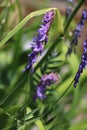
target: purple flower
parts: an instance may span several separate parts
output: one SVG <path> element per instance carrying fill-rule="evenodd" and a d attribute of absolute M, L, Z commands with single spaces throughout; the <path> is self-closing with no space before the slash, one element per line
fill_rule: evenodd
<path fill-rule="evenodd" d="M 69 0 L 65 1 L 67 2 L 66 15 L 66 21 L 67 19 L 71 14 L 73 9 L 73 8 L 75 5 L 73 4 L 75 4 L 74 0 Z"/>
<path fill-rule="evenodd" d="M 83 10 L 82 15 L 82 19 L 85 20 L 87 19 L 87 10 L 85 10 L 87 9 Z"/>
<path fill-rule="evenodd" d="M 84 48 L 83 53 L 81 58 L 81 62 L 79 66 L 79 68 L 74 79 L 74 87 L 76 87 L 78 82 L 79 82 L 79 80 L 80 76 L 83 71 L 83 68 L 84 70 L 87 64 L 87 39 L 84 43 Z"/>
<path fill-rule="evenodd" d="M 48 41 L 48 36 L 49 34 L 48 33 L 50 29 L 51 24 L 54 18 L 54 10 L 52 10 L 46 13 L 45 14 L 43 19 L 42 20 L 42 25 L 40 25 L 40 28 L 38 30 L 38 34 L 37 35 L 33 40 L 33 42 L 31 46 L 32 51 L 28 56 L 28 63 L 26 67 L 23 71 L 26 72 L 24 71 L 32 69 L 33 71 L 33 65 L 36 61 L 37 56 L 39 53 L 42 54 L 44 47 L 44 46 Z"/>
<path fill-rule="evenodd" d="M 78 44 L 78 39 L 80 36 L 81 30 L 82 30 L 84 26 L 85 20 L 87 20 L 87 10 L 83 10 L 82 13 L 81 19 L 77 26 L 76 27 L 73 33 L 73 38 L 70 44 L 70 47 L 68 49 L 67 55 L 70 55 L 72 51 L 69 50 L 72 50 L 72 47 Z"/>
<path fill-rule="evenodd" d="M 75 1 L 73 0 L 67 0 L 67 2 L 73 3 Z"/>
<path fill-rule="evenodd" d="M 72 8 L 71 7 L 67 7 L 66 10 L 66 21 L 67 19 L 71 14 L 72 12 Z"/>
<path fill-rule="evenodd" d="M 51 85 L 53 83 L 59 82 L 60 80 L 60 76 L 56 73 L 49 73 L 51 74 L 47 74 L 43 75 L 38 86 L 36 88 L 36 92 L 34 96 L 34 98 L 35 102 L 37 98 L 40 98 L 42 101 L 45 97 L 46 99 L 46 93 L 45 95 L 46 89 L 46 87 Z"/>

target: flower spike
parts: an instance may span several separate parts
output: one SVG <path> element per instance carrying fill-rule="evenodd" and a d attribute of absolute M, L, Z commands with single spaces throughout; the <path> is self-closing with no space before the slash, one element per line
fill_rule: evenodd
<path fill-rule="evenodd" d="M 80 36 L 80 34 L 84 26 L 85 20 L 87 20 L 87 10 L 83 10 L 82 13 L 81 19 L 77 26 L 76 27 L 73 33 L 73 38 L 68 49 L 67 54 L 68 55 L 70 55 L 72 51 L 73 46 L 77 45 L 78 43 L 78 39 Z"/>
<path fill-rule="evenodd" d="M 87 39 L 84 43 L 84 48 L 83 53 L 81 58 L 81 62 L 79 66 L 79 68 L 74 79 L 74 87 L 76 87 L 78 82 L 79 82 L 79 80 L 80 76 L 83 71 L 83 68 L 84 70 L 87 64 Z"/>
<path fill-rule="evenodd" d="M 38 30 L 38 34 L 37 35 L 33 40 L 33 42 L 31 46 L 32 51 L 28 56 L 28 63 L 26 67 L 23 71 L 25 72 L 27 70 L 33 70 L 33 65 L 36 61 L 37 56 L 39 53 L 42 54 L 44 47 L 44 46 L 48 41 L 48 37 L 51 24 L 54 18 L 54 10 L 52 10 L 46 13 L 45 14 L 43 19 L 42 20 L 42 24 L 41 24 L 39 29 Z"/>

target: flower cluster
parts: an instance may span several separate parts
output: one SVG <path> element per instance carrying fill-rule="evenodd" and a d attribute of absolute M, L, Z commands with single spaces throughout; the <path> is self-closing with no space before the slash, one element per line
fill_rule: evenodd
<path fill-rule="evenodd" d="M 28 53 L 28 63 L 26 67 L 23 71 L 26 72 L 24 71 L 32 69 L 33 71 L 33 65 L 36 61 L 37 56 L 39 53 L 42 54 L 44 47 L 44 46 L 48 41 L 48 33 L 50 29 L 51 24 L 54 18 L 54 10 L 52 10 L 46 13 L 45 14 L 43 19 L 42 20 L 42 25 L 40 25 L 40 28 L 38 30 L 38 34 L 37 35 L 33 40 L 33 42 L 31 46 L 32 51 L 29 55 Z"/>
<path fill-rule="evenodd" d="M 53 83 L 59 82 L 60 80 L 60 76 L 56 73 L 49 73 L 51 74 L 47 74 L 43 75 L 39 84 L 36 88 L 36 92 L 34 96 L 34 98 L 35 102 L 37 98 L 40 98 L 42 101 L 45 97 L 46 99 L 46 93 L 45 95 L 46 90 L 46 87 L 51 85 Z"/>
<path fill-rule="evenodd" d="M 74 87 L 76 87 L 79 80 L 80 76 L 83 71 L 84 67 L 85 68 L 87 64 L 87 39 L 84 43 L 84 50 L 81 58 L 81 62 L 79 66 L 79 68 L 74 79 Z"/>
<path fill-rule="evenodd" d="M 87 20 L 87 10 L 83 10 L 81 19 L 77 26 L 76 25 L 76 29 L 75 29 L 73 34 L 73 38 L 68 49 L 68 50 L 67 54 L 71 54 L 72 50 L 72 48 L 73 46 L 78 44 L 78 39 L 80 36 L 81 30 L 82 30 L 84 26 L 85 20 Z"/>
<path fill-rule="evenodd" d="M 74 0 L 68 0 L 66 1 L 68 6 L 67 5 L 66 12 L 66 21 L 67 19 L 70 15 L 72 13 L 73 7 L 75 3 Z"/>
<path fill-rule="evenodd" d="M 73 0 L 67 0 L 67 2 L 73 3 L 75 1 Z"/>

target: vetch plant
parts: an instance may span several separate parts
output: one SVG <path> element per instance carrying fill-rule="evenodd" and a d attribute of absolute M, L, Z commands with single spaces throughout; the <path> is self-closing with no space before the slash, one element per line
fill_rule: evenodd
<path fill-rule="evenodd" d="M 73 0 L 67 0 L 67 15 L 67 20 L 66 17 L 66 11 L 63 16 L 58 8 L 52 7 L 53 8 L 47 8 L 42 4 L 40 8 L 44 8 L 39 10 L 38 11 L 39 4 L 37 0 L 38 7 L 33 0 L 29 6 L 34 5 L 28 9 L 34 8 L 38 10 L 36 11 L 30 13 L 24 18 L 22 18 L 22 8 L 21 4 L 19 0 L 12 1 L 8 1 L 3 0 L 0 4 L 0 21 L 6 20 L 5 24 L 0 23 L 0 29 L 2 30 L 0 33 L 0 79 L 0 130 L 32 130 L 34 126 L 36 130 L 37 126 L 39 130 L 80 130 L 87 129 L 87 117 L 85 116 L 87 109 L 86 101 L 86 97 L 87 87 L 86 88 L 87 80 L 87 72 L 86 68 L 87 62 L 87 40 L 84 41 L 82 57 L 77 54 L 71 53 L 73 47 L 79 43 L 78 39 L 81 37 L 81 32 L 85 25 L 86 28 L 87 12 L 85 8 L 80 12 L 82 13 L 81 18 L 79 22 L 75 21 L 76 27 L 74 30 L 74 25 L 71 25 L 71 23 L 82 5 L 85 1 L 81 0 L 77 1 Z M 17 12 L 18 21 L 17 25 L 13 28 L 14 22 L 12 24 L 11 22 L 14 17 L 13 12 Z M 71 41 L 67 35 L 71 27 L 72 26 L 73 30 L 73 35 Z M 32 47 L 28 50 L 24 50 L 22 45 L 29 41 L 29 46 Z M 67 37 L 70 43 L 70 47 L 68 48 L 65 43 Z M 51 1 L 45 1 L 47 6 L 48 7 Z M 66 53 L 70 55 L 66 58 Z M 6 12 L 8 9 L 9 8 L 9 12 Z M 16 21 L 16 18 L 12 21 Z M 81 116 L 81 119 L 77 118 Z M 83 100 L 84 102 L 85 105 L 83 105 Z M 56 1 L 58 4 L 60 3 Z M 32 18 L 32 22 L 30 21 Z M 32 42 L 30 42 L 32 38 Z M 79 112 L 77 111 L 79 108 Z M 76 87 L 76 89 L 73 88 Z"/>

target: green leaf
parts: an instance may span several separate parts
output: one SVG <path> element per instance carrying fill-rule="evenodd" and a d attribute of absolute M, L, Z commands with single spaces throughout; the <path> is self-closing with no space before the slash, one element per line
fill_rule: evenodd
<path fill-rule="evenodd" d="M 16 117 L 17 114 L 20 107 L 19 105 L 15 105 L 11 107 L 10 105 L 9 108 L 3 109 L 0 108 L 0 129 L 1 129 L 5 130 L 10 129 L 13 124 L 14 121 L 18 121 Z"/>
<path fill-rule="evenodd" d="M 29 117 L 31 119 L 28 119 L 28 116 L 27 119 L 28 120 L 31 120 L 29 122 L 33 123 L 33 122 L 38 126 L 39 130 L 45 130 L 45 128 L 40 119 L 39 120 L 37 116 L 37 118 L 33 118 L 33 114 L 32 116 L 33 112 L 32 111 L 28 106 L 27 108 L 27 112 L 30 113 L 32 112 L 31 116 L 29 113 Z M 23 126 L 19 127 L 19 129 L 17 130 L 22 130 L 24 128 L 28 125 L 30 124 L 26 122 Z"/>

